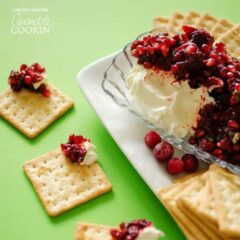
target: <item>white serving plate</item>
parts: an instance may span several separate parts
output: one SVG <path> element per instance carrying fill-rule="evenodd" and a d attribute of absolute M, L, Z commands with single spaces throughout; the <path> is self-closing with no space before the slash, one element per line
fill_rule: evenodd
<path fill-rule="evenodd" d="M 148 130 L 149 130 L 143 122 L 138 119 L 127 110 L 116 105 L 113 101 L 103 90 L 101 86 L 104 72 L 111 63 L 114 57 L 117 53 L 105 57 L 89 65 L 79 72 L 77 76 L 77 82 L 85 96 L 115 141 L 133 166 L 152 190 L 155 194 L 158 189 L 171 183 L 174 178 L 166 172 L 164 164 L 160 164 L 156 161 L 151 152 L 146 146 L 143 139 Z M 175 155 L 182 155 L 181 151 L 175 149 Z"/>

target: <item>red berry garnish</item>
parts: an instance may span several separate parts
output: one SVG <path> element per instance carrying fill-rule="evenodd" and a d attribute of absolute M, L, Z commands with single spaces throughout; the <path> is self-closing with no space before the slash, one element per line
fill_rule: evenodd
<path fill-rule="evenodd" d="M 146 134 L 144 138 L 146 145 L 150 148 L 154 148 L 156 145 L 157 144 L 161 142 L 161 138 L 159 134 L 156 131 L 152 130 L 150 131 Z"/>
<path fill-rule="evenodd" d="M 24 82 L 27 84 L 31 84 L 32 83 L 32 79 L 31 76 L 27 75 L 26 77 L 25 75 Z"/>
<path fill-rule="evenodd" d="M 22 71 L 28 68 L 29 67 L 25 64 L 22 64 L 20 67 L 20 71 Z"/>
<path fill-rule="evenodd" d="M 20 72 L 16 71 L 11 71 L 8 81 L 10 85 L 12 90 L 16 92 L 20 91 L 23 88 L 33 92 L 40 93 L 45 97 L 49 97 L 51 94 L 51 92 L 44 83 L 40 85 L 36 90 L 34 86 L 34 84 L 39 82 L 43 80 L 47 76 L 45 70 L 46 69 L 39 64 L 40 63 L 35 63 L 29 67 L 25 64 L 20 65 Z"/>
<path fill-rule="evenodd" d="M 127 223 L 122 223 L 119 225 L 119 229 L 112 229 L 110 232 L 113 239 L 114 240 L 135 240 L 138 236 L 140 231 L 147 227 L 152 226 L 152 224 L 151 222 L 144 219 L 139 219 L 141 220 L 135 220 L 131 222 Z"/>
<path fill-rule="evenodd" d="M 76 162 L 80 163 L 83 161 L 86 154 L 86 149 L 83 144 L 85 143 L 83 142 L 89 141 L 89 140 L 80 135 L 78 136 L 73 134 L 69 136 L 68 141 L 66 144 L 61 144 L 61 149 L 64 155 L 72 161 L 70 162 Z"/>
<path fill-rule="evenodd" d="M 183 170 L 184 167 L 183 162 L 180 158 L 174 157 L 175 158 L 171 158 L 167 163 L 166 167 L 168 172 L 173 175 L 180 174 Z"/>
<path fill-rule="evenodd" d="M 173 147 L 170 143 L 165 142 L 161 142 L 159 143 L 154 147 L 153 154 L 156 159 L 160 162 L 162 162 L 166 161 L 172 157 L 174 152 L 174 148 Z"/>
<path fill-rule="evenodd" d="M 187 172 L 193 172 L 197 170 L 198 166 L 199 163 L 197 158 L 192 154 L 186 154 L 182 156 L 183 166 L 184 164 L 184 170 Z"/>
<path fill-rule="evenodd" d="M 137 63 L 141 65 L 145 68 L 154 70 L 156 73 L 160 71 L 170 71 L 174 76 L 176 81 L 187 81 L 190 87 L 194 89 L 201 87 L 205 87 L 208 91 L 210 96 L 214 99 L 214 103 L 202 105 L 197 117 L 197 122 L 194 126 L 194 133 L 189 139 L 189 143 L 199 146 L 203 150 L 219 158 L 234 164 L 239 164 L 236 160 L 240 154 L 240 149 L 236 146 L 240 146 L 240 139 L 236 138 L 240 132 L 240 61 L 229 54 L 224 43 L 214 43 L 214 39 L 207 31 L 189 26 L 183 26 L 183 33 L 172 36 L 166 33 L 162 33 L 154 36 L 149 35 L 135 41 L 131 45 L 131 51 L 133 56 L 137 59 Z"/>

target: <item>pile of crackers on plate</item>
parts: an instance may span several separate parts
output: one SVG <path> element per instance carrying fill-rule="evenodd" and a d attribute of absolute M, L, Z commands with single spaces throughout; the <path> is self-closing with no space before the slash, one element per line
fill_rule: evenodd
<path fill-rule="evenodd" d="M 215 240 L 222 239 L 240 239 L 240 177 L 231 173 L 226 170 L 215 165 L 211 165 L 208 171 L 204 171 L 185 176 L 175 181 L 175 183 L 160 189 L 157 194 L 162 202 L 180 227 L 188 240 L 199 239 L 203 240 L 208 239 Z"/>
<path fill-rule="evenodd" d="M 218 19 L 214 17 L 207 13 L 203 14 L 191 11 L 185 14 L 180 13 L 175 11 L 172 16 L 168 17 L 159 16 L 154 18 L 153 23 L 154 28 L 158 28 L 160 32 L 166 32 L 170 34 L 170 35 L 182 32 L 182 26 L 187 25 L 192 26 L 198 28 L 203 28 L 209 32 L 214 38 L 216 42 L 222 42 L 226 44 L 227 50 L 232 56 L 239 58 L 240 56 L 240 24 L 235 24 L 225 19 Z"/>

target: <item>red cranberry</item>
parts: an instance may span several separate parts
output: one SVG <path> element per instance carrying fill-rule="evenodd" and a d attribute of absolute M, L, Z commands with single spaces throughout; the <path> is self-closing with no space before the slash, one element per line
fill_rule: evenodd
<path fill-rule="evenodd" d="M 169 159 L 173 156 L 174 150 L 173 146 L 170 144 L 166 142 L 161 142 L 159 143 L 154 147 L 153 154 L 156 159 L 161 162 L 167 161 Z"/>
<path fill-rule="evenodd" d="M 180 158 L 174 157 L 175 158 L 171 158 L 167 163 L 166 168 L 167 166 L 167 171 L 171 174 L 175 175 L 180 173 L 182 172 L 184 167 L 183 162 Z"/>
<path fill-rule="evenodd" d="M 85 142 L 90 140 L 86 139 L 82 136 L 70 135 L 66 144 L 61 144 L 61 149 L 64 155 L 72 161 L 70 162 L 76 162 L 81 163 L 83 160 L 86 154 L 86 149 L 83 144 Z"/>
<path fill-rule="evenodd" d="M 156 131 L 152 130 L 150 131 L 146 134 L 144 138 L 146 145 L 150 148 L 154 148 L 157 144 L 161 142 L 161 138 L 159 134 Z"/>
<path fill-rule="evenodd" d="M 193 172 L 197 170 L 198 166 L 199 163 L 197 158 L 192 154 L 186 154 L 182 156 L 183 166 L 184 164 L 184 170 L 187 172 Z"/>

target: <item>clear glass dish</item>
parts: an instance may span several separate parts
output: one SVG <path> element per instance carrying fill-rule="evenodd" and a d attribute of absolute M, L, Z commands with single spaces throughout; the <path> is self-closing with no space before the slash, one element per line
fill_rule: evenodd
<path fill-rule="evenodd" d="M 240 167 L 219 159 L 212 155 L 211 155 L 197 147 L 188 143 L 187 139 L 176 138 L 154 124 L 154 123 L 143 117 L 139 110 L 131 102 L 129 93 L 127 85 L 125 80 L 128 75 L 130 70 L 136 63 L 136 58 L 132 57 L 130 49 L 130 43 L 123 48 L 123 50 L 117 53 L 112 62 L 107 68 L 104 74 L 102 83 L 102 87 L 105 93 L 118 105 L 126 109 L 130 112 L 136 117 L 145 122 L 148 127 L 155 129 L 160 133 L 161 137 L 172 144 L 177 148 L 187 153 L 193 154 L 200 159 L 205 162 L 209 164 L 214 163 L 223 168 L 225 168 L 236 174 L 240 175 Z M 137 39 L 141 39 L 144 35 L 148 35 L 154 31 L 144 33 L 138 36 Z"/>

